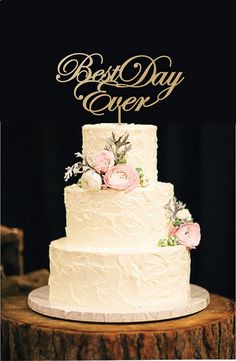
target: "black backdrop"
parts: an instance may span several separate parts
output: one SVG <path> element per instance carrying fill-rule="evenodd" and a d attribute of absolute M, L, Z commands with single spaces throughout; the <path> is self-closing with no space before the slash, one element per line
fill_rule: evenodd
<path fill-rule="evenodd" d="M 63 177 L 64 167 L 74 161 L 73 153 L 81 148 L 81 124 L 115 120 L 116 115 L 107 112 L 102 119 L 85 112 L 73 96 L 73 85 L 60 84 L 55 80 L 57 64 L 63 57 L 74 52 L 98 52 L 104 55 L 105 66 L 119 64 L 129 57 L 139 54 L 145 54 L 155 57 L 166 53 L 173 59 L 173 68 L 184 72 L 185 80 L 168 98 L 155 107 L 124 115 L 124 121 L 139 123 L 153 123 L 159 125 L 159 147 L 158 158 L 159 180 L 174 182 L 177 197 L 187 203 L 195 218 L 202 226 L 202 242 L 198 249 L 192 252 L 192 281 L 204 286 L 211 290 L 233 298 L 234 292 L 234 143 L 233 108 L 234 96 L 233 77 L 235 60 L 233 52 L 233 1 L 226 1 L 222 4 L 212 1 L 185 2 L 132 1 L 108 3 L 104 1 L 94 2 L 64 1 L 4 1 L 0 2 L 0 29 L 2 36 L 1 59 L 1 85 L 2 93 L 0 110 L 2 123 L 2 223 L 23 228 L 25 232 L 25 271 L 48 266 L 48 246 L 50 241 L 64 234 L 65 217 L 63 201 Z"/>

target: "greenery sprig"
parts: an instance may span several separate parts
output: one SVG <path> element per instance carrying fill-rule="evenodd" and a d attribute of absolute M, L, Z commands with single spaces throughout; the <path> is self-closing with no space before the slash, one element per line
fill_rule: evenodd
<path fill-rule="evenodd" d="M 80 152 L 75 153 L 75 155 L 77 158 L 81 158 L 83 160 L 78 162 L 77 162 L 71 166 L 67 167 L 66 166 L 66 171 L 64 176 L 64 180 L 66 181 L 73 176 L 75 176 L 78 174 L 84 173 L 90 169 L 94 169 L 93 167 L 91 158 L 87 156 L 82 155 Z"/>
<path fill-rule="evenodd" d="M 123 135 L 119 136 L 121 137 L 116 138 L 114 132 L 112 132 L 112 137 L 108 139 L 107 138 L 107 143 L 105 147 L 105 150 L 110 151 L 113 153 L 115 160 L 116 163 L 126 163 L 126 161 L 125 157 L 127 153 L 131 148 L 131 143 L 132 142 L 128 141 L 129 135 L 126 131 Z"/>
<path fill-rule="evenodd" d="M 186 208 L 186 204 L 182 203 L 181 201 L 177 201 L 176 197 L 173 197 L 173 198 L 166 206 L 169 218 L 174 219 L 176 219 L 176 216 L 179 210 L 184 209 Z"/>

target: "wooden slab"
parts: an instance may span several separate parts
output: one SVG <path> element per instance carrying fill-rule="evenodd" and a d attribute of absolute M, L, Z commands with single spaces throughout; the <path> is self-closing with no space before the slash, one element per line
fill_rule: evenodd
<path fill-rule="evenodd" d="M 155 321 L 159 320 L 176 318 L 192 314 L 198 312 L 203 309 L 206 308 L 209 303 L 209 293 L 201 287 L 195 285 L 191 285 L 191 300 L 186 305 L 170 308 L 149 308 L 145 309 L 125 311 L 120 310 L 110 310 L 98 308 L 73 307 L 65 304 L 53 303 L 49 301 L 49 287 L 45 286 L 34 290 L 29 294 L 28 300 L 28 304 L 31 309 L 37 312 L 48 316 L 70 320 L 92 322 L 117 323 L 140 322 Z"/>
<path fill-rule="evenodd" d="M 27 274 L 16 276 L 8 276 L 3 279 L 2 278 L 1 287 L 1 296 L 4 297 L 18 295 L 21 293 L 28 293 L 34 289 L 38 287 L 40 287 L 44 286 L 48 284 L 49 272 L 47 269 L 41 269 L 29 273 Z"/>
<path fill-rule="evenodd" d="M 109 359 L 113 360 L 144 359 L 235 359 L 234 346 L 234 302 L 224 297 L 213 294 L 209 294 L 211 301 L 208 307 L 202 311 L 190 316 L 164 321 L 140 323 L 117 324 L 77 322 L 46 317 L 31 310 L 27 304 L 27 296 L 15 296 L 2 299 L 2 360 L 102 360 Z"/>
<path fill-rule="evenodd" d="M 3 268 L 4 274 L 8 276 L 13 275 L 23 275 L 23 266 L 24 262 L 23 258 L 24 240 L 24 235 L 23 230 L 16 228 L 10 228 L 0 224 L 1 246 L 1 263 Z"/>

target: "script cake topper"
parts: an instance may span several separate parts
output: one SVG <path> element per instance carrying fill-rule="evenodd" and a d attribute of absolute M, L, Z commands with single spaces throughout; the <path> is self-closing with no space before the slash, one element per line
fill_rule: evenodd
<path fill-rule="evenodd" d="M 103 56 L 98 53 L 89 54 L 81 53 L 73 53 L 63 58 L 59 63 L 57 69 L 58 73 L 56 76 L 57 81 L 64 83 L 74 81 L 76 84 L 74 88 L 74 95 L 76 99 L 82 101 L 83 108 L 95 115 L 103 115 L 105 110 L 112 111 L 118 110 L 119 120 L 121 111 L 138 111 L 143 107 L 145 108 L 150 107 L 165 99 L 171 94 L 175 87 L 181 83 L 184 79 L 183 72 L 177 71 L 172 71 L 172 61 L 170 57 L 166 55 L 162 55 L 155 58 L 145 55 L 137 55 L 129 58 L 120 65 L 113 66 L 109 66 L 105 69 L 100 66 L 103 64 Z M 136 89 L 145 87 L 149 85 L 155 87 L 155 96 L 142 96 L 138 95 L 128 96 L 124 96 L 124 88 L 129 88 Z M 113 95 L 114 90 L 119 93 L 123 91 L 122 95 Z"/>

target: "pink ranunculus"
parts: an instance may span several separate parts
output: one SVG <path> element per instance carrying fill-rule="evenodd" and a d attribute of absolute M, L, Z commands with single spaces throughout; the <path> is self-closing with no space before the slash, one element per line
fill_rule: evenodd
<path fill-rule="evenodd" d="M 169 229 L 169 237 L 175 236 L 177 231 L 179 227 L 170 226 L 172 227 Z"/>
<path fill-rule="evenodd" d="M 128 164 L 119 164 L 115 166 L 108 170 L 104 177 L 104 182 L 106 186 L 114 189 L 121 190 L 131 190 L 138 186 L 140 184 L 140 180 L 138 172 L 131 166 Z"/>
<path fill-rule="evenodd" d="M 175 227 L 170 230 L 170 236 L 175 236 L 179 239 L 179 243 L 187 247 L 191 248 L 195 248 L 200 243 L 201 235 L 200 231 L 200 227 L 198 223 L 185 223 L 178 226 L 180 227 Z"/>
<path fill-rule="evenodd" d="M 112 152 L 105 150 L 103 150 L 95 154 L 94 159 L 94 169 L 98 172 L 106 173 L 110 168 L 114 166 L 114 155 Z"/>

